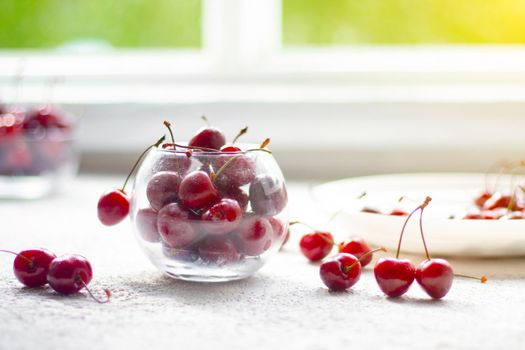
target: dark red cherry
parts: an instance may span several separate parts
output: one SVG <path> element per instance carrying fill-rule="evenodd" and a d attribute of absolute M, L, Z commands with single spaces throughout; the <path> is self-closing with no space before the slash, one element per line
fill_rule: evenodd
<path fill-rule="evenodd" d="M 397 209 L 393 209 L 389 214 L 389 215 L 394 216 L 408 216 L 409 214 L 405 211 L 401 209 L 395 208 Z"/>
<path fill-rule="evenodd" d="M 407 259 L 385 258 L 378 259 L 379 260 L 374 268 L 374 274 L 377 282 L 381 290 L 389 297 L 398 297 L 406 293 L 412 284 L 415 278 L 415 268 L 411 261 Z"/>
<path fill-rule="evenodd" d="M 98 217 L 101 223 L 108 226 L 111 226 L 119 223 L 128 216 L 129 212 L 130 204 L 129 197 L 122 190 L 118 189 L 116 190 L 112 190 L 105 193 L 100 197 L 97 208 L 98 213 Z"/>
<path fill-rule="evenodd" d="M 499 219 L 514 220 L 520 220 L 525 219 L 525 213 L 521 211 L 513 211 L 515 212 L 511 212 L 504 216 Z"/>
<path fill-rule="evenodd" d="M 252 209 L 254 212 L 260 215 L 273 216 L 278 214 L 286 207 L 288 199 L 285 184 L 272 177 L 265 175 L 260 175 L 251 183 L 249 191 L 250 201 Z"/>
<path fill-rule="evenodd" d="M 13 265 L 13 270 L 16 278 L 23 284 L 28 287 L 34 288 L 44 286 L 47 282 L 47 275 L 51 263 L 54 258 L 56 258 L 55 254 L 45 249 L 32 249 L 26 250 L 20 252 L 15 259 Z"/>
<path fill-rule="evenodd" d="M 210 206 L 218 200 L 219 194 L 207 173 L 202 171 L 194 171 L 185 176 L 180 185 L 179 196 L 183 204 L 189 208 L 194 209 L 199 209 Z"/>
<path fill-rule="evenodd" d="M 243 211 L 237 202 L 232 199 L 222 199 L 207 210 L 202 215 L 202 226 L 206 233 L 217 234 L 225 234 L 233 231 L 240 225 L 242 218 Z"/>
<path fill-rule="evenodd" d="M 194 137 L 189 141 L 189 146 L 196 147 L 203 147 L 218 150 L 222 149 L 220 148 L 225 145 L 226 141 L 225 135 L 217 128 L 207 126 L 209 127 L 204 127 L 200 129 Z"/>
<path fill-rule="evenodd" d="M 146 194 L 152 208 L 158 211 L 166 205 L 178 201 L 180 187 L 182 179 L 178 172 L 162 171 L 152 176 L 147 185 Z"/>
<path fill-rule="evenodd" d="M 441 299 L 449 292 L 453 284 L 454 274 L 452 267 L 445 259 L 430 259 L 422 262 L 418 267 L 415 274 L 416 280 L 426 293 L 431 297 L 435 299 Z"/>
<path fill-rule="evenodd" d="M 138 211 L 136 215 L 136 225 L 137 229 L 141 236 L 145 241 L 154 243 L 160 241 L 160 236 L 158 232 L 157 223 L 157 212 L 151 208 L 143 208 Z"/>
<path fill-rule="evenodd" d="M 221 198 L 227 198 L 235 200 L 238 203 L 244 213 L 246 211 L 249 203 L 249 198 L 245 191 L 237 187 L 231 187 L 226 189 L 221 189 L 220 194 Z"/>
<path fill-rule="evenodd" d="M 191 167 L 191 159 L 186 156 L 188 155 L 181 153 L 170 152 L 166 152 L 162 156 L 156 163 L 153 168 L 158 172 L 167 171 L 176 173 L 182 176 L 184 176 Z"/>
<path fill-rule="evenodd" d="M 226 153 L 234 153 L 241 152 L 241 149 L 238 147 L 232 145 L 228 146 L 226 145 L 221 148 L 221 152 Z"/>
<path fill-rule="evenodd" d="M 30 113 L 24 124 L 24 129 L 31 129 L 40 127 L 45 129 L 56 128 L 63 129 L 67 129 L 71 127 L 70 123 L 57 107 L 52 105 L 44 105 L 37 108 L 37 109 Z"/>
<path fill-rule="evenodd" d="M 195 241 L 198 237 L 198 233 L 191 221 L 190 212 L 184 209 L 178 203 L 170 203 L 158 212 L 157 223 L 157 229 L 163 241 L 168 245 L 176 248 L 185 246 Z"/>
<path fill-rule="evenodd" d="M 372 250 L 368 245 L 362 238 L 358 237 L 352 237 L 347 241 L 341 243 L 339 247 L 339 253 L 346 253 L 354 255 L 358 260 L 364 255 L 372 251 Z M 360 262 L 362 267 L 367 266 L 372 260 L 374 254 L 370 254 L 363 258 Z"/>
<path fill-rule="evenodd" d="M 361 275 L 362 267 L 357 257 L 351 254 L 345 253 L 340 253 L 330 258 L 321 264 L 320 269 L 320 276 L 324 284 L 332 291 L 343 291 L 349 289 L 359 281 Z"/>
<path fill-rule="evenodd" d="M 216 171 L 215 183 L 219 189 L 226 189 L 234 187 L 240 187 L 250 183 L 255 179 L 256 175 L 255 162 L 247 155 L 223 155 L 217 157 L 214 161 L 214 168 Z"/>
<path fill-rule="evenodd" d="M 65 255 L 54 259 L 51 263 L 48 271 L 47 280 L 50 286 L 57 292 L 63 294 L 72 294 L 77 292 L 89 284 L 92 278 L 92 268 L 90 263 L 85 257 L 78 255 Z"/>
<path fill-rule="evenodd" d="M 222 265 L 236 262 L 240 260 L 241 256 L 232 240 L 223 236 L 219 237 L 214 236 L 210 236 L 205 239 L 199 243 L 198 249 L 200 258 L 205 262 L 213 264 Z"/>
<path fill-rule="evenodd" d="M 307 257 L 311 261 L 316 262 L 321 260 L 325 258 L 330 253 L 332 249 L 334 244 L 334 240 L 332 235 L 328 232 L 317 231 L 312 233 L 304 235 L 300 241 L 300 248 L 303 255 Z"/>
<path fill-rule="evenodd" d="M 236 232 L 236 242 L 240 252 L 249 256 L 257 256 L 263 253 L 270 248 L 272 244 L 273 234 L 272 226 L 266 218 L 254 215 L 250 215 L 245 217 Z"/>

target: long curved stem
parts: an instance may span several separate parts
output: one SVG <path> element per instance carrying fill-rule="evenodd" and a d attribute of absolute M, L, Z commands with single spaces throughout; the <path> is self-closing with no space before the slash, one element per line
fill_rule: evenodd
<path fill-rule="evenodd" d="M 432 199 L 430 197 L 426 197 L 425 202 L 412 211 L 408 216 L 403 226 L 400 236 L 397 249 L 396 258 L 397 259 L 399 259 L 402 241 L 406 227 L 411 217 L 419 210 L 423 210 L 429 204 Z"/>
<path fill-rule="evenodd" d="M 158 147 L 165 140 L 165 136 L 162 136 L 155 144 L 151 145 L 143 151 L 136 161 L 128 175 L 121 189 L 121 191 L 125 193 L 125 188 L 135 170 L 144 156 L 145 156 L 148 151 L 154 147 Z"/>
<path fill-rule="evenodd" d="M 28 262 L 28 263 L 32 265 L 33 263 L 34 262 L 30 259 L 20 254 L 13 251 L 8 250 L 0 249 L 0 253 L 1 252 L 12 254 L 22 258 Z"/>
<path fill-rule="evenodd" d="M 423 218 L 424 208 L 421 208 L 420 215 L 419 224 L 420 228 L 420 232 L 422 240 L 424 247 L 425 253 L 428 261 L 429 260 L 431 259 L 427 246 L 424 233 L 423 230 Z"/>
<path fill-rule="evenodd" d="M 104 304 L 109 302 L 111 297 L 111 293 L 108 289 L 104 289 L 105 295 L 106 295 L 106 299 L 104 300 L 102 300 L 95 296 L 89 288 L 87 284 L 81 279 L 80 280 L 84 288 L 94 300 L 100 304 Z"/>
<path fill-rule="evenodd" d="M 380 251 L 386 252 L 387 251 L 386 248 L 382 247 L 379 247 L 379 248 L 372 250 L 364 254 L 354 263 L 348 267 L 345 267 L 345 272 L 347 273 L 353 269 L 358 263 L 360 263 L 366 258 L 370 255 Z"/>

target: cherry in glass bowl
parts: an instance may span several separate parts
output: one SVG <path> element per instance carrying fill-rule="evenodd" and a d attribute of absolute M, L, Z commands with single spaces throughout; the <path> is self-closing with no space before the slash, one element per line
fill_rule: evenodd
<path fill-rule="evenodd" d="M 63 113 L 53 106 L 43 106 L 32 110 L 15 107 L 0 114 L 0 198 L 19 199 L 35 199 L 57 192 L 69 178 L 73 176 L 76 171 L 78 163 L 78 157 L 73 140 L 74 126 L 72 117 Z"/>
<path fill-rule="evenodd" d="M 138 243 L 146 255 L 157 268 L 173 278 L 191 281 L 218 282 L 243 279 L 252 275 L 262 267 L 270 257 L 277 253 L 285 238 L 288 228 L 287 191 L 284 177 L 273 155 L 263 151 L 229 152 L 192 152 L 191 156 L 184 150 L 153 148 L 143 161 L 137 173 L 133 187 L 131 217 Z"/>

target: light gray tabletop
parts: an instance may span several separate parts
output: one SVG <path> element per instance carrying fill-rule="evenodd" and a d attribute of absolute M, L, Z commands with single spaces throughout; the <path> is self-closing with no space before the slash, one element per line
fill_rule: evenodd
<path fill-rule="evenodd" d="M 0 202 L 0 248 L 17 250 L 42 246 L 59 253 L 78 253 L 87 256 L 94 268 L 93 289 L 110 288 L 113 293 L 112 302 L 104 305 L 96 304 L 83 293 L 67 297 L 57 295 L 48 289 L 32 290 L 22 288 L 12 274 L 12 256 L 0 255 L 0 350 L 33 349 L 215 349 L 309 349 L 368 348 L 405 349 L 409 347 L 432 349 L 450 348 L 487 349 L 524 349 L 525 342 L 525 259 L 451 261 L 456 269 L 472 274 L 486 273 L 491 280 L 486 285 L 466 280 L 456 280 L 451 293 L 443 301 L 431 301 L 415 285 L 403 299 L 386 299 L 379 290 L 370 269 L 366 269 L 360 282 L 347 293 L 329 293 L 319 279 L 317 265 L 307 263 L 297 249 L 298 236 L 293 237 L 285 249 L 252 278 L 238 282 L 209 285 L 175 281 L 163 276 L 144 257 L 135 242 L 128 222 L 113 228 L 105 228 L 98 223 L 96 216 L 96 202 L 101 191 L 119 184 L 117 179 L 98 177 L 81 177 L 71 185 L 63 196 L 34 202 Z M 291 184 L 290 191 L 293 218 L 320 222 L 324 220 L 310 202 L 306 184 Z M 423 257 L 414 257 L 416 263 Z"/>

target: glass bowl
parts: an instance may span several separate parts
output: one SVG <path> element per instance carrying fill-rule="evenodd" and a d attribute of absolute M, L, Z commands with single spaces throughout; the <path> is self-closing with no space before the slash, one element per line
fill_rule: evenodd
<path fill-rule="evenodd" d="M 69 126 L 67 130 L 56 128 L 22 128 L 21 124 L 16 125 L 9 118 L 18 116 L 13 114 L 8 116 L 4 115 L 0 120 L 0 199 L 37 199 L 57 192 L 76 172 L 78 165 L 78 156 L 73 141 L 73 130 Z M 18 125 L 19 129 L 15 129 Z"/>
<path fill-rule="evenodd" d="M 146 255 L 157 268 L 173 278 L 192 281 L 209 282 L 218 282 L 242 279 L 251 276 L 262 267 L 269 258 L 278 252 L 285 238 L 288 227 L 287 192 L 284 177 L 277 163 L 272 155 L 263 151 L 252 151 L 231 153 L 213 152 L 195 152 L 189 157 L 182 151 L 153 148 L 144 159 L 136 175 L 132 195 L 131 217 L 137 241 Z"/>

